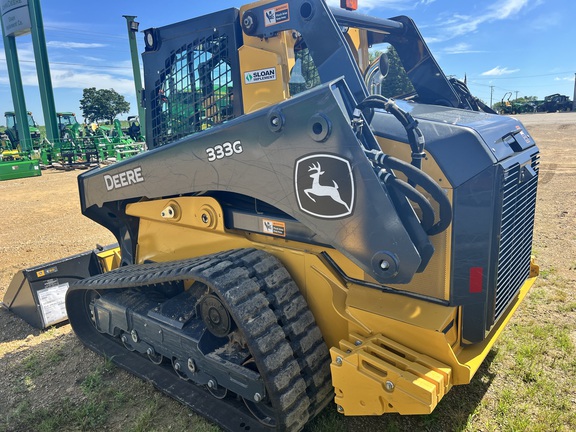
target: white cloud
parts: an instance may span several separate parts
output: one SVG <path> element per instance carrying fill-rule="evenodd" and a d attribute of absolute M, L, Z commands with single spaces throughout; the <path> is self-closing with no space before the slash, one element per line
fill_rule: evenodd
<path fill-rule="evenodd" d="M 53 88 L 83 89 L 88 87 L 105 88 L 112 88 L 119 93 L 129 96 L 134 94 L 134 84 L 131 60 L 116 61 L 113 66 L 103 67 L 101 62 L 97 65 L 87 64 L 86 60 L 94 62 L 100 59 L 81 56 L 72 58 L 69 56 L 63 57 L 51 52 L 49 56 L 50 70 Z M 38 82 L 33 51 L 31 43 L 23 43 L 18 48 L 18 53 L 23 85 L 38 87 Z M 0 51 L 0 85 L 9 85 L 4 49 Z M 84 44 L 88 45 L 101 45 L 99 44 Z"/>
<path fill-rule="evenodd" d="M 498 76 L 510 74 L 514 73 L 519 71 L 519 69 L 509 69 L 506 67 L 502 68 L 498 66 L 488 71 L 481 73 L 482 76 Z"/>
<path fill-rule="evenodd" d="M 112 88 L 117 92 L 121 94 L 128 95 L 134 94 L 134 79 L 120 78 L 111 74 L 90 72 L 78 72 L 61 69 L 52 70 L 52 79 L 54 88 L 77 88 L 82 89 L 92 87 L 108 89 Z"/>
<path fill-rule="evenodd" d="M 106 44 L 96 43 L 85 43 L 75 42 L 53 41 L 48 41 L 46 45 L 53 48 L 76 49 L 99 48 L 106 47 Z"/>
<path fill-rule="evenodd" d="M 479 53 L 483 51 L 474 50 L 472 49 L 470 44 L 466 43 L 459 43 L 450 47 L 446 47 L 442 52 L 446 54 L 458 54 Z"/>
<path fill-rule="evenodd" d="M 440 35 L 433 37 L 433 41 L 447 40 L 462 36 L 476 31 L 484 24 L 502 20 L 511 19 L 530 7 L 533 7 L 541 3 L 540 1 L 530 3 L 530 0 L 502 0 L 493 3 L 484 10 L 474 15 L 465 15 L 456 13 L 449 17 L 444 17 L 439 25 Z"/>
<path fill-rule="evenodd" d="M 135 91 L 134 86 L 134 82 L 132 78 L 125 78 L 107 73 L 102 73 L 98 71 L 91 71 L 85 67 L 83 71 L 78 71 L 71 69 L 64 69 L 62 66 L 58 67 L 51 66 L 51 75 L 53 88 L 82 89 L 92 87 L 109 89 L 112 88 L 119 93 L 128 96 L 133 96 Z M 34 69 L 27 71 L 22 71 L 22 81 L 24 86 L 31 86 L 38 87 L 38 81 L 36 73 Z M 0 84 L 10 85 L 7 75 L 2 74 L 0 77 Z"/>
<path fill-rule="evenodd" d="M 575 76 L 567 76 L 563 77 L 555 77 L 554 80 L 557 81 L 575 81 Z"/>

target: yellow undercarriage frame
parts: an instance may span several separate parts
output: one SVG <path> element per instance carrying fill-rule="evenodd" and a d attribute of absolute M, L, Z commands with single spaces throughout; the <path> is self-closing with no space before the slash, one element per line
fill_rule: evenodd
<path fill-rule="evenodd" d="M 331 372 L 338 410 L 346 415 L 379 415 L 390 412 L 405 414 L 426 414 L 431 412 L 453 385 L 469 383 L 535 280 L 539 269 L 533 263 L 530 276 L 522 286 L 518 296 L 501 317 L 482 343 L 466 346 L 462 345 L 460 308 L 366 286 L 361 282 L 365 276 L 362 270 L 337 251 L 316 245 L 300 243 L 278 236 L 263 235 L 262 226 L 265 217 L 242 230 L 226 229 L 220 204 L 214 198 L 198 196 L 144 201 L 128 205 L 127 214 L 140 219 L 136 262 L 154 261 L 164 262 L 204 255 L 230 249 L 252 247 L 265 250 L 278 258 L 288 270 L 302 293 L 331 352 Z M 116 251 L 110 251 L 100 257 L 106 270 L 116 267 L 120 261 Z M 349 278 L 345 279 L 326 259 L 326 253 Z"/>
<path fill-rule="evenodd" d="M 453 385 L 469 383 L 536 279 L 538 268 L 534 263 L 531 269 L 531 277 L 525 281 L 516 300 L 511 304 L 505 314 L 483 342 L 466 347 L 450 343 L 452 327 L 447 331 L 431 331 L 409 324 L 391 320 L 385 328 L 394 335 L 394 340 L 379 334 L 364 336 L 351 332 L 347 340 L 341 340 L 338 348 L 331 348 L 331 370 L 338 412 L 348 415 L 380 415 L 386 413 L 398 413 L 406 415 L 431 413 L 442 398 Z M 358 310 L 349 306 L 349 312 L 363 321 L 370 321 L 371 312 Z M 419 346 L 418 352 L 406 346 Z M 434 314 L 433 310 L 427 310 L 423 315 Z M 381 317 L 380 321 L 388 319 Z"/>

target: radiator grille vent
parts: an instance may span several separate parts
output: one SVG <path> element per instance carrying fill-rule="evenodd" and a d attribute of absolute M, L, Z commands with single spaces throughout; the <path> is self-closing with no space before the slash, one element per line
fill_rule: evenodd
<path fill-rule="evenodd" d="M 531 255 L 538 175 L 539 155 L 535 154 L 531 159 L 530 166 L 536 174 L 526 181 L 520 181 L 522 170 L 526 170 L 526 167 L 516 164 L 505 170 L 503 182 L 503 199 L 502 203 L 500 237 L 498 252 L 497 283 L 493 320 L 489 319 L 487 323 L 496 322 L 519 291 L 525 279 L 529 276 Z"/>

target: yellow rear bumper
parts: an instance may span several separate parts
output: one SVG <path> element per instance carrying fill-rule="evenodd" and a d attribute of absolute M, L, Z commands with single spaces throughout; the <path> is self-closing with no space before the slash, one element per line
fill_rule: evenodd
<path fill-rule="evenodd" d="M 429 345 L 421 348 L 429 354 L 421 354 L 408 335 L 414 334 L 414 327 L 406 323 L 406 332 L 398 331 L 398 326 L 393 337 L 376 334 L 363 337 L 355 333 L 351 333 L 348 340 L 341 340 L 338 347 L 331 348 L 331 370 L 338 411 L 346 415 L 379 415 L 392 412 L 403 414 L 429 414 L 453 385 L 468 384 L 484 360 L 535 281 L 538 273 L 537 266 L 533 266 L 531 277 L 525 281 L 516 299 L 510 306 L 499 322 L 495 325 L 482 343 L 456 349 L 447 342 L 441 346 L 437 332 L 428 339 Z M 431 350 L 436 353 L 432 357 Z M 430 331 L 422 328 L 423 332 Z"/>

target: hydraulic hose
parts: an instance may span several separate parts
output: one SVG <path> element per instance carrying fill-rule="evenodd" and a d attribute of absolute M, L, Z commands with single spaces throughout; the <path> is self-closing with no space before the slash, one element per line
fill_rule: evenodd
<path fill-rule="evenodd" d="M 381 177 L 385 184 L 400 193 L 411 201 L 417 203 L 421 210 L 422 214 L 421 223 L 422 227 L 427 233 L 433 227 L 435 218 L 434 210 L 428 199 L 419 191 L 404 181 L 396 177 L 384 170 L 381 171 Z"/>
<path fill-rule="evenodd" d="M 422 166 L 422 160 L 425 156 L 424 150 L 425 144 L 424 136 L 418 126 L 418 121 L 408 113 L 398 107 L 393 100 L 380 95 L 370 95 L 361 102 L 356 108 L 362 111 L 373 108 L 382 108 L 394 116 L 402 125 L 406 129 L 409 144 L 411 148 L 412 165 L 420 170 Z"/>
<path fill-rule="evenodd" d="M 391 156 L 379 151 L 370 151 L 365 154 L 380 167 L 390 170 L 401 171 L 412 183 L 403 185 L 404 191 L 408 187 L 419 193 L 415 188 L 416 184 L 420 186 L 439 204 L 439 221 L 428 229 L 422 224 L 428 235 L 435 235 L 445 230 L 450 224 L 452 220 L 452 210 L 450 201 L 441 187 L 427 174 L 423 171 L 402 160 Z M 410 196 L 405 192 L 407 198 L 412 199 L 420 205 L 419 201 L 421 198 L 411 192 Z M 427 211 L 421 205 L 421 209 L 423 213 Z M 421 193 L 423 199 L 428 201 Z"/>
<path fill-rule="evenodd" d="M 364 113 L 365 109 L 382 108 L 393 115 L 402 125 L 406 131 L 411 149 L 411 164 L 376 150 L 366 151 L 367 157 L 380 167 L 386 170 L 396 170 L 402 172 L 408 179 L 408 183 L 397 178 L 388 172 L 381 172 L 380 176 L 385 183 L 404 195 L 408 199 L 418 204 L 422 213 L 422 227 L 428 235 L 435 235 L 445 230 L 450 224 L 452 220 L 452 209 L 451 204 L 443 190 L 431 177 L 422 170 L 422 160 L 425 156 L 425 141 L 424 136 L 418 126 L 418 121 L 409 114 L 397 106 L 393 100 L 380 95 L 371 95 L 364 99 L 356 108 Z M 438 222 L 434 224 L 434 211 L 428 199 L 415 188 L 419 185 L 438 203 L 439 209 Z M 369 116 L 364 116 L 371 119 L 372 111 Z"/>

